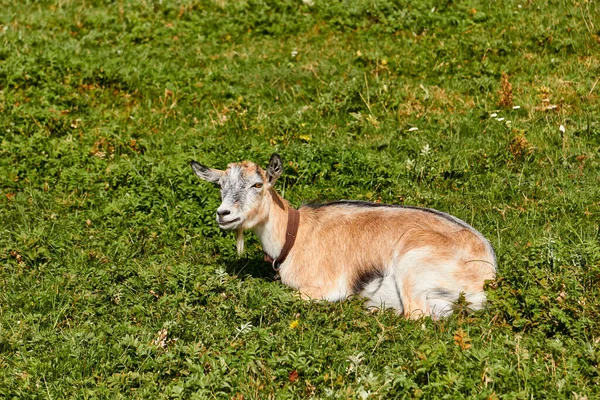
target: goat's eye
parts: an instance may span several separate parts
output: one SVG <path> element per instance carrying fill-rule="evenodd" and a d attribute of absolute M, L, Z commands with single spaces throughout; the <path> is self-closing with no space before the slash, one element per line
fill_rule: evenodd
<path fill-rule="evenodd" d="M 263 187 L 263 183 L 257 183 L 252 186 L 254 188 L 259 188 L 259 189 Z"/>

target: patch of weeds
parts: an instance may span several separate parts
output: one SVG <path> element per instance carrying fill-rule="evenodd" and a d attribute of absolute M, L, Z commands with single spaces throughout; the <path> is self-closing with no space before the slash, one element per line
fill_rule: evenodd
<path fill-rule="evenodd" d="M 598 12 L 590 3 L 520 2 L 300 1 L 263 1 L 155 2 L 128 0 L 121 3 L 13 2 L 4 6 L 0 23 L 0 234 L 0 397 L 12 398 L 52 397 L 227 398 L 593 398 L 599 395 L 600 226 L 599 157 L 597 36 L 590 28 Z M 200 185 L 187 166 L 191 158 L 223 169 L 229 162 L 250 159 L 264 165 L 275 150 L 283 156 L 286 168 L 276 188 L 293 204 L 349 198 L 437 208 L 469 222 L 491 240 L 499 259 L 498 278 L 487 283 L 488 308 L 472 314 L 459 298 L 456 314 L 443 320 L 407 321 L 389 311 L 368 315 L 360 298 L 340 303 L 306 302 L 272 279 L 256 237 L 247 237 L 248 253 L 238 259 L 233 236 L 218 229 L 213 217 L 220 198 L 210 185 Z"/>

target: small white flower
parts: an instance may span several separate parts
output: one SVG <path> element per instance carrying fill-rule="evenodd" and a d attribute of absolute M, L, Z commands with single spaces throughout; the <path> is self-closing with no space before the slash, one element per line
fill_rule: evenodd
<path fill-rule="evenodd" d="M 419 128 L 417 127 L 412 127 L 408 129 L 408 132 L 411 132 L 419 130 Z"/>
<path fill-rule="evenodd" d="M 497 118 L 497 121 L 501 122 L 502 121 L 506 118 L 500 117 L 502 118 Z"/>
<path fill-rule="evenodd" d="M 563 133 L 565 133 L 566 129 L 565 128 L 562 124 L 559 126 L 559 130 Z"/>
<path fill-rule="evenodd" d="M 293 50 L 291 53 L 291 57 L 293 58 L 297 56 L 298 55 L 298 51 L 297 50 Z"/>
<path fill-rule="evenodd" d="M 233 340 L 234 342 L 240 335 L 244 335 L 248 333 L 252 330 L 253 326 L 251 322 L 247 322 L 240 325 L 240 327 L 236 328 L 236 333 L 237 333 Z"/>
<path fill-rule="evenodd" d="M 350 115 L 357 120 L 360 121 L 362 120 L 362 114 L 359 112 L 353 113 L 355 112 L 351 112 Z"/>
<path fill-rule="evenodd" d="M 497 113 L 493 113 L 489 116 L 493 118 L 497 117 Z"/>
<path fill-rule="evenodd" d="M 429 144 L 425 144 L 420 151 L 421 155 L 425 156 L 429 154 L 430 152 L 430 148 Z"/>
<path fill-rule="evenodd" d="M 167 340 L 168 335 L 168 331 L 166 328 L 161 330 L 157 333 L 157 337 L 150 343 L 154 346 L 156 346 L 162 348 L 166 348 L 168 343 Z"/>
<path fill-rule="evenodd" d="M 367 391 L 362 387 L 360 387 L 357 393 L 360 398 L 360 399 L 364 400 L 368 399 L 371 395 L 371 391 Z"/>
<path fill-rule="evenodd" d="M 518 110 L 516 109 L 520 109 L 520 106 L 516 105 L 518 106 L 513 106 L 513 109 Z"/>
<path fill-rule="evenodd" d="M 236 328 L 236 331 L 243 334 L 248 333 L 253 327 L 253 326 L 251 322 L 247 322 L 243 324 L 238 328 Z"/>
<path fill-rule="evenodd" d="M 362 362 L 364 358 L 363 359 L 364 354 L 365 353 L 361 352 L 359 354 L 353 355 L 347 357 L 347 360 L 353 363 L 356 369 Z"/>
<path fill-rule="evenodd" d="M 432 13 L 434 13 L 436 9 L 436 7 L 433 7 L 431 10 Z"/>
<path fill-rule="evenodd" d="M 215 274 L 220 283 L 222 284 L 224 283 L 227 276 L 228 275 L 225 269 L 221 267 L 220 267 L 215 270 Z"/>

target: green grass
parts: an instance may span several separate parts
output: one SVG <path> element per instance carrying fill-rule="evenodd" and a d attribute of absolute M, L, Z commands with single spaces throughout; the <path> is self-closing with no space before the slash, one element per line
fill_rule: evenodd
<path fill-rule="evenodd" d="M 311 7 L 299 0 L 266 1 L 3 1 L 0 15 L 0 397 L 7 398 L 383 398 L 479 398 L 483 399 L 596 398 L 600 396 L 600 31 L 600 8 L 593 1 L 315 1 Z M 250 234 L 245 257 L 237 258 L 234 237 L 217 228 L 213 215 L 219 203 L 218 190 L 197 180 L 187 164 L 192 159 L 220 168 L 244 158 L 265 164 L 275 150 L 283 156 L 286 169 L 277 187 L 296 207 L 311 200 L 360 199 L 438 208 L 464 219 L 490 238 L 499 256 L 499 278 L 488 286 L 489 308 L 470 316 L 462 313 L 441 321 L 406 321 L 391 313 L 367 315 L 359 299 L 336 304 L 301 301 L 293 291 L 271 280 L 273 271 L 262 263 L 260 243 Z M 503 73 L 513 87 L 501 93 Z"/>

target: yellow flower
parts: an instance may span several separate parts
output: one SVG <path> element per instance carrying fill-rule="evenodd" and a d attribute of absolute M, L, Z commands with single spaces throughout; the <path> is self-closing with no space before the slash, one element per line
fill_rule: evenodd
<path fill-rule="evenodd" d="M 297 320 L 292 321 L 289 326 L 292 329 L 294 329 L 298 327 L 299 323 L 300 322 L 296 319 Z"/>

